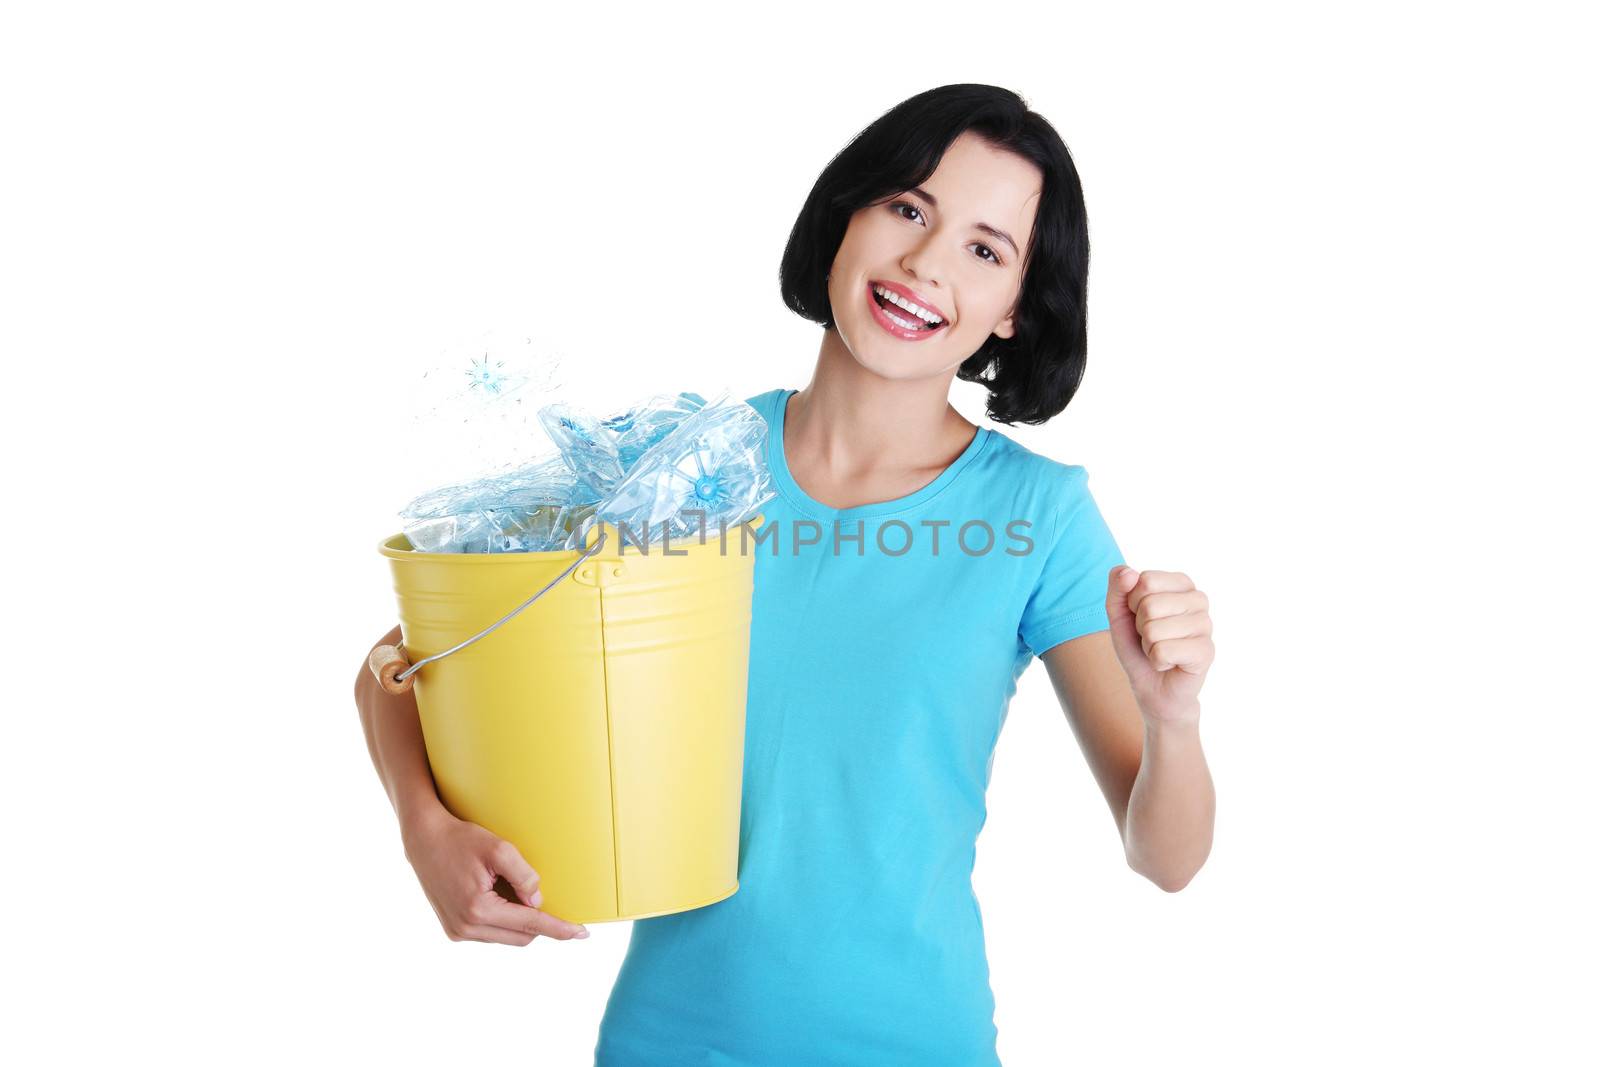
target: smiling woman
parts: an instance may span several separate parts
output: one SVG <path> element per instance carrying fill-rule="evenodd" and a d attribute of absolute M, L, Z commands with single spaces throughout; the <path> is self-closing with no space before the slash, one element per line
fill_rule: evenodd
<path fill-rule="evenodd" d="M 1036 656 L 1049 667 L 1137 868 L 1170 889 L 1188 879 L 1209 846 L 1209 788 L 1193 727 L 1194 674 L 1168 689 L 1180 697 L 1137 703 L 1123 668 L 1148 681 L 1178 659 L 1202 663 L 1203 603 L 1182 576 L 1153 572 L 1129 586 L 1120 550 L 1088 489 L 1085 469 L 1044 457 L 954 411 L 947 394 L 956 375 L 984 383 L 995 422 L 1042 422 L 1070 402 L 1084 369 L 1087 232 L 1078 178 L 1060 137 L 1014 93 L 990 85 L 950 85 L 916 96 L 879 117 L 825 168 L 798 215 L 781 264 L 787 306 L 824 327 L 814 375 L 806 390 L 773 389 L 748 399 L 768 421 L 767 463 L 780 493 L 764 510 L 770 530 L 794 533 L 756 556 L 737 894 L 709 907 L 636 922 L 596 1043 L 596 1067 L 643 1065 L 997 1067 L 997 1037 L 982 926 L 971 878 L 995 744 L 1019 675 Z M 1141 767 L 1141 711 L 1183 724 L 1157 734 L 1164 768 L 1133 802 L 1131 784 Z M 1164 667 L 1140 664 L 1139 626 Z M 997 529 L 1024 539 L 990 552 Z"/>
<path fill-rule="evenodd" d="M 821 1067 L 998 1067 L 998 1046 L 981 916 L 971 880 L 996 742 L 1021 673 L 1035 657 L 1044 662 L 1117 825 L 1130 866 L 1166 889 L 1181 888 L 1206 859 L 1215 800 L 1198 742 L 1196 693 L 1211 656 L 1206 599 L 1181 572 L 1130 571 L 1089 489 L 1086 469 L 1034 453 L 998 430 L 969 422 L 948 400 L 956 376 L 983 384 L 993 421 L 1039 423 L 1063 411 L 1076 392 L 1084 367 L 1087 230 L 1079 179 L 1062 139 L 1013 92 L 989 85 L 948 85 L 908 99 L 873 122 L 825 167 L 799 212 L 782 258 L 780 281 L 785 304 L 823 327 L 812 379 L 803 390 L 777 386 L 747 398 L 766 423 L 765 460 L 778 493 L 762 510 L 775 537 L 754 555 L 736 893 L 711 905 L 636 921 L 596 1040 L 596 1067 Z M 441 915 L 481 915 L 463 936 L 525 945 L 536 932 L 571 940 L 581 934 L 538 908 L 539 873 L 502 841 L 443 812 L 427 780 L 412 707 L 383 706 L 365 681 L 366 720 L 397 739 L 374 741 L 375 761 L 405 777 L 396 794 L 410 856 Z M 518 905 L 490 898 L 496 872 L 519 891 Z"/>
<path fill-rule="evenodd" d="M 796 313 L 842 335 L 858 358 L 871 360 L 876 370 L 893 373 L 903 354 L 897 345 L 874 345 L 873 336 L 922 342 L 937 337 L 937 345 L 919 348 L 915 373 L 924 374 L 953 362 L 956 377 L 986 385 L 989 418 L 1002 423 L 1042 423 L 1065 409 L 1080 385 L 1087 353 L 1086 306 L 1089 242 L 1081 182 L 1066 145 L 1049 123 L 1008 90 L 985 85 L 949 85 L 917 95 L 894 107 L 860 133 L 823 171 L 799 213 L 780 264 L 783 301 Z M 882 308 L 876 285 L 944 319 L 944 327 L 927 332 Z"/>
<path fill-rule="evenodd" d="M 991 246 L 1005 244 L 992 235 L 1006 233 L 988 218 L 1024 235 L 1033 228 L 1041 185 L 1040 170 L 1024 158 L 995 147 L 971 130 L 961 133 L 943 153 L 934 172 L 903 196 L 868 204 L 852 214 L 826 280 L 837 333 L 857 359 L 885 376 L 917 376 L 955 370 L 991 338 L 1013 338 L 1016 333 L 1014 312 L 1023 283 L 1025 266 L 1007 251 L 1005 259 Z M 934 339 L 939 343 L 921 347 L 911 361 L 898 342 Z"/>

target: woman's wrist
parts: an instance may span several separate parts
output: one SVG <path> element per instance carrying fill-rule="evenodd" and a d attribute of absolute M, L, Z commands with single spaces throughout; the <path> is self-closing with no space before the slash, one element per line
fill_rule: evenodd
<path fill-rule="evenodd" d="M 1136 703 L 1147 728 L 1197 725 L 1201 709 L 1198 697 L 1178 700 L 1165 697 L 1153 692 L 1142 692 L 1135 690 Z"/>
<path fill-rule="evenodd" d="M 1198 702 L 1181 709 L 1165 709 L 1158 715 L 1144 714 L 1144 725 L 1147 739 L 1154 738 L 1175 738 L 1184 739 L 1198 734 L 1200 713 Z"/>
<path fill-rule="evenodd" d="M 416 841 L 426 836 L 435 828 L 454 817 L 434 795 L 430 795 L 405 802 L 397 806 L 402 840 L 408 854 Z"/>

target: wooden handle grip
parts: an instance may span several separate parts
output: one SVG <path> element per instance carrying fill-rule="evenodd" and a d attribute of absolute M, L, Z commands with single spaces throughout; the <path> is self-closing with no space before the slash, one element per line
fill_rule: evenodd
<path fill-rule="evenodd" d="M 388 645 L 379 645 L 373 649 L 369 655 L 369 667 L 385 692 L 395 695 L 402 695 L 411 689 L 414 675 L 402 680 L 397 680 L 397 675 L 406 670 L 410 665 L 400 648 Z"/>

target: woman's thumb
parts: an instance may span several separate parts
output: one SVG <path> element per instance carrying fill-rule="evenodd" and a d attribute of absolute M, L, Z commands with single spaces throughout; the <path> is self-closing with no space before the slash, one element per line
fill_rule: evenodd
<path fill-rule="evenodd" d="M 1106 611 L 1114 647 L 1126 670 L 1146 661 L 1136 623 L 1136 618 L 1128 603 L 1128 595 L 1138 581 L 1139 572 L 1123 563 L 1109 572 L 1106 602 Z"/>
<path fill-rule="evenodd" d="M 517 892 L 519 898 L 532 907 L 537 907 L 543 902 L 539 875 L 527 862 L 515 846 L 503 839 L 498 842 L 490 858 L 495 871 Z"/>

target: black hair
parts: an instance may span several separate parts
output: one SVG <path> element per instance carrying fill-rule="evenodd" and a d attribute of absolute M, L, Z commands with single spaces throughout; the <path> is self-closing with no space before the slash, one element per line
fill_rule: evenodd
<path fill-rule="evenodd" d="M 801 316 L 829 328 L 834 326 L 826 279 L 852 215 L 861 208 L 919 185 L 933 173 L 952 141 L 969 129 L 987 142 L 1033 163 L 1042 174 L 1042 188 L 1032 234 L 1022 264 L 1023 278 L 1010 339 L 992 335 L 957 371 L 958 378 L 988 387 L 987 415 L 998 423 L 1040 424 L 1064 410 L 1079 387 L 1086 361 L 1086 295 L 1089 249 L 1086 212 L 1080 180 L 1068 149 L 1054 128 L 1015 92 L 986 84 L 951 84 L 928 90 L 901 102 L 862 130 L 822 171 L 794 222 L 779 269 L 784 304 Z"/>

